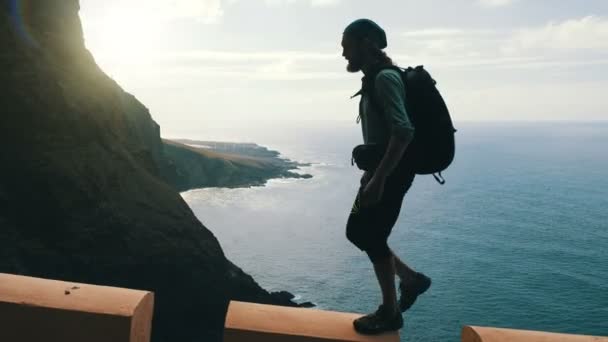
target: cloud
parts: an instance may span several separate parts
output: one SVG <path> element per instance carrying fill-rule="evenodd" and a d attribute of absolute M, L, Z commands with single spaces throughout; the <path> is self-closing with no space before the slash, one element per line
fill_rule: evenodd
<path fill-rule="evenodd" d="M 554 21 L 539 26 L 508 30 L 488 29 L 474 29 L 441 27 L 407 31 L 402 33 L 403 41 L 393 44 L 415 54 L 409 56 L 408 60 L 431 61 L 446 66 L 474 66 L 500 68 L 540 68 L 553 67 L 560 64 L 577 66 L 592 65 L 605 65 L 608 58 L 608 19 L 595 16 L 588 16 L 561 21 Z"/>
<path fill-rule="evenodd" d="M 339 4 L 342 1 L 340 0 L 311 0 L 311 5 L 314 7 L 320 7 L 331 6 Z"/>
<path fill-rule="evenodd" d="M 221 0 L 171 0 L 168 6 L 173 6 L 172 11 L 173 16 L 179 18 L 193 18 L 206 23 L 215 23 L 222 17 L 224 13 Z M 168 2 L 164 0 L 163 3 Z"/>
<path fill-rule="evenodd" d="M 517 0 L 477 0 L 479 4 L 485 7 L 502 7 L 507 6 L 512 4 Z"/>
<path fill-rule="evenodd" d="M 339 79 L 347 77 L 344 67 L 344 62 L 339 54 L 331 53 L 314 53 L 291 51 L 245 52 L 199 50 L 183 54 L 177 54 L 166 57 L 165 62 L 169 64 L 174 72 L 182 72 L 186 74 L 195 74 L 222 77 L 234 77 L 248 79 L 271 80 L 316 80 Z"/>
<path fill-rule="evenodd" d="M 395 41 L 388 53 L 399 63 L 423 64 L 442 69 L 458 69 L 462 70 L 481 69 L 486 70 L 535 69 L 539 70 L 558 66 L 579 67 L 605 67 L 608 63 L 608 19 L 590 16 L 519 29 L 466 28 L 460 27 L 439 27 L 405 31 L 400 34 L 402 41 Z M 186 75 L 190 74 L 265 79 L 298 80 L 343 78 L 344 61 L 339 52 L 329 50 L 316 52 L 292 50 L 247 51 L 229 50 L 208 50 L 166 51 L 161 50 L 146 54 L 145 62 L 149 69 L 163 69 Z M 119 55 L 108 49 L 108 55 L 98 54 L 99 59 L 117 64 L 128 63 L 123 54 Z"/>
<path fill-rule="evenodd" d="M 325 7 L 334 6 L 343 1 L 341 0 L 264 0 L 265 3 L 270 6 L 275 6 L 293 4 L 297 2 L 307 2 L 313 7 Z"/>
<path fill-rule="evenodd" d="M 461 65 L 466 64 L 470 64 L 472 60 L 482 59 L 486 59 L 490 56 L 495 57 L 496 46 L 501 44 L 511 32 L 491 29 L 476 29 L 439 27 L 420 30 L 411 30 L 402 33 L 403 41 L 392 44 L 395 46 L 405 47 L 410 53 L 414 54 L 422 60 L 443 60 L 451 64 L 455 63 Z M 488 64 L 484 62 L 481 64 Z"/>
<path fill-rule="evenodd" d="M 504 50 L 511 53 L 520 53 L 526 50 L 539 50 L 543 49 L 560 50 L 595 50 L 608 49 L 608 19 L 594 16 L 589 16 L 578 19 L 572 19 L 560 22 L 551 22 L 542 27 L 521 29 L 516 31 L 512 36 Z"/>
<path fill-rule="evenodd" d="M 139 62 L 138 67 L 143 70 L 155 70 L 155 73 L 161 72 L 172 77 L 187 77 L 196 78 L 204 77 L 294 81 L 299 80 L 317 80 L 342 79 L 349 76 L 345 70 L 345 62 L 339 53 L 314 53 L 288 50 L 282 51 L 256 51 L 250 52 L 234 51 L 192 50 L 194 51 L 172 52 L 157 51 L 148 55 L 144 61 Z M 132 69 L 132 62 L 114 54 L 110 53 L 97 55 L 98 62 L 105 66 L 111 66 L 123 70 Z"/>
<path fill-rule="evenodd" d="M 107 6 L 112 8 L 111 13 L 125 13 L 133 15 L 137 18 L 144 18 L 146 22 L 165 22 L 180 19 L 193 19 L 203 23 L 216 23 L 221 19 L 224 13 L 222 5 L 223 0 L 123 0 L 119 1 L 108 1 Z"/>
<path fill-rule="evenodd" d="M 102 5 L 92 4 L 98 0 L 81 0 L 84 8 L 90 8 L 91 13 L 101 8 L 106 13 L 103 15 L 91 15 L 91 21 L 93 22 L 105 19 L 112 20 L 117 17 L 128 17 L 132 21 L 140 25 L 146 24 L 155 25 L 161 25 L 170 22 L 183 19 L 194 20 L 200 23 L 207 24 L 215 24 L 221 22 L 226 10 L 239 3 L 252 0 L 104 0 L 103 7 L 94 8 Z M 338 5 L 345 0 L 258 0 L 258 4 L 264 4 L 270 6 L 276 6 L 289 5 L 297 3 L 302 3 L 307 4 L 312 7 L 326 7 Z"/>
<path fill-rule="evenodd" d="M 288 60 L 338 60 L 341 58 L 339 53 L 315 53 L 296 51 L 256 51 L 250 52 L 228 51 L 206 50 L 196 50 L 167 54 L 165 56 L 170 59 L 182 61 L 188 60 L 207 61 L 223 61 L 238 62 L 265 61 Z"/>
<path fill-rule="evenodd" d="M 451 28 L 428 28 L 430 29 L 415 30 L 407 31 L 400 34 L 405 37 L 422 38 L 435 38 L 439 37 L 444 38 L 450 37 L 452 38 L 460 36 L 460 37 L 467 36 L 476 36 L 491 35 L 496 33 L 496 30 L 488 29 L 473 29 Z"/>

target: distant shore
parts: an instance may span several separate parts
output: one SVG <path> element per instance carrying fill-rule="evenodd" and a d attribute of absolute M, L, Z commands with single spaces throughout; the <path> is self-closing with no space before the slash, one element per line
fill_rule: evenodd
<path fill-rule="evenodd" d="M 254 143 L 243 143 L 204 141 L 185 139 L 163 139 L 165 156 L 169 159 L 170 166 L 165 175 L 178 190 L 183 191 L 199 188 L 218 187 L 237 188 L 265 185 L 269 179 L 284 178 L 306 179 L 313 177 L 309 174 L 295 172 L 302 167 L 310 166 L 310 164 L 297 162 L 280 157 L 280 153 Z"/>

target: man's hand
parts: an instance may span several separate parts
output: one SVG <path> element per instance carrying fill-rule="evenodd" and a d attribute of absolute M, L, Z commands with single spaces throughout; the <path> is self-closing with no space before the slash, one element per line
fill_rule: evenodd
<path fill-rule="evenodd" d="M 372 206 L 378 203 L 382 197 L 384 190 L 385 182 L 385 178 L 381 178 L 379 177 L 373 176 L 369 182 L 365 186 L 360 196 L 360 202 L 362 207 L 367 207 Z"/>

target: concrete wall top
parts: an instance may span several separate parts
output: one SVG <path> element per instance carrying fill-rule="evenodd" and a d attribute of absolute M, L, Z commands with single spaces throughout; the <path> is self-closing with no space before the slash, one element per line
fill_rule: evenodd
<path fill-rule="evenodd" d="M 0 302 L 64 310 L 77 311 L 128 317 L 132 316 L 140 303 L 147 297 L 154 296 L 151 292 L 119 288 L 36 278 L 6 274 L 0 273 Z"/>
<path fill-rule="evenodd" d="M 462 342 L 511 342 L 515 341 L 520 342 L 600 342 L 608 342 L 608 337 L 592 336 L 564 334 L 535 331 L 507 329 L 499 328 L 482 327 L 472 326 L 465 326 L 462 330 Z"/>
<path fill-rule="evenodd" d="M 231 301 L 229 306 L 225 324 L 225 342 L 245 341 L 249 342 L 266 341 L 339 341 L 362 342 L 399 342 L 399 336 L 397 332 L 386 333 L 378 336 L 370 336 L 358 334 L 353 327 L 352 321 L 362 314 L 347 313 L 305 308 L 297 308 Z"/>

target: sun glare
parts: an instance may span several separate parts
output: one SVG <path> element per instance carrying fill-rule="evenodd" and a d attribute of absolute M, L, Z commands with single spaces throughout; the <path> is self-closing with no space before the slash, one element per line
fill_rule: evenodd
<path fill-rule="evenodd" d="M 139 9 L 118 7 L 113 10 L 91 19 L 92 23 L 84 26 L 87 48 L 93 53 L 100 62 L 110 61 L 128 64 L 141 63 L 153 52 L 161 49 L 161 38 L 163 31 L 163 20 L 156 11 L 143 11 Z"/>

